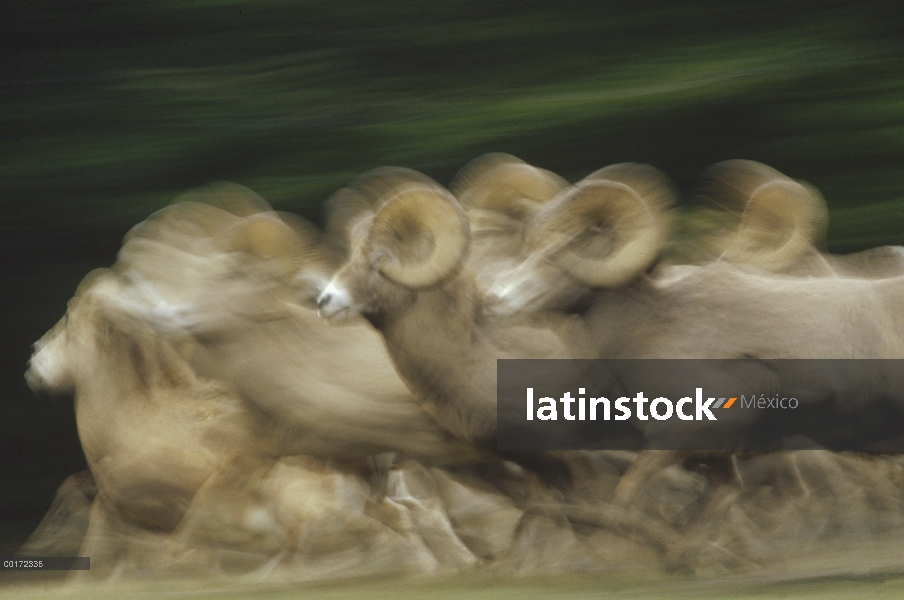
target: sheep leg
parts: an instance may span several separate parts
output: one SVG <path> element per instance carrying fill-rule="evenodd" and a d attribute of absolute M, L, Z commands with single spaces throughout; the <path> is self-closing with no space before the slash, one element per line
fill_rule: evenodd
<path fill-rule="evenodd" d="M 626 508 L 632 506 L 656 474 L 668 467 L 679 462 L 682 458 L 681 452 L 671 450 L 646 450 L 640 452 L 619 481 L 615 489 L 612 502 L 616 506 Z"/>
<path fill-rule="evenodd" d="M 67 578 L 67 583 L 83 583 L 90 579 L 113 579 L 119 576 L 124 567 L 124 562 L 128 553 L 128 529 L 114 513 L 113 509 L 105 495 L 100 492 L 92 504 L 89 514 L 89 523 L 85 537 L 78 555 L 91 557 L 92 569 L 71 571 Z"/>
<path fill-rule="evenodd" d="M 533 503 L 528 505 L 526 511 L 555 518 L 563 515 L 570 522 L 604 528 L 616 534 L 647 543 L 664 554 L 668 554 L 679 551 L 683 546 L 683 538 L 668 526 L 656 522 L 646 517 L 635 509 L 603 504 L 595 505 L 582 504 L 576 505 L 553 503 Z"/>
<path fill-rule="evenodd" d="M 58 489 L 54 502 L 40 523 L 19 551 L 21 556 L 66 556 L 77 555 L 84 541 L 89 527 L 91 507 L 98 492 L 96 484 L 88 469 L 67 478 Z"/>

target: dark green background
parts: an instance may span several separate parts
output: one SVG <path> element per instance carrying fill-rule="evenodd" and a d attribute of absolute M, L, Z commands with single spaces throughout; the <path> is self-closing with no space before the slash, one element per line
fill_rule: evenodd
<path fill-rule="evenodd" d="M 249 3 L 211 0 L 171 2 L 5 2 L 0 10 L 0 177 L 3 325 L 0 400 L 0 555 L 19 544 L 46 509 L 60 480 L 83 467 L 69 398 L 35 398 L 22 380 L 31 345 L 61 316 L 78 280 L 93 267 L 110 265 L 126 230 L 188 188 L 223 178 L 254 188 L 276 206 L 320 221 L 320 205 L 329 194 L 369 168 L 390 164 L 417 168 L 444 183 L 468 160 L 488 151 L 506 151 L 574 180 L 614 161 L 650 162 L 667 172 L 686 194 L 703 168 L 730 157 L 760 160 L 822 189 L 832 210 L 829 248 L 840 252 L 904 241 L 904 58 L 898 2 L 576 2 L 470 2 L 264 1 Z"/>

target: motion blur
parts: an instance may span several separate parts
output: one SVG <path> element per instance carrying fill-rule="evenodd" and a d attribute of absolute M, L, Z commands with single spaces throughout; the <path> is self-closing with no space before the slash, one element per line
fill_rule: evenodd
<path fill-rule="evenodd" d="M 476 158 L 446 187 L 419 172 L 394 167 L 372 170 L 332 196 L 327 230 L 322 233 L 298 216 L 274 211 L 261 196 L 237 184 L 217 183 L 188 193 L 135 227 L 126 237 L 115 265 L 86 275 L 62 320 L 37 343 L 26 377 L 32 389 L 73 392 L 79 435 L 90 471 L 72 476 L 22 552 L 89 554 L 93 567 L 80 578 L 239 575 L 276 581 L 314 581 L 352 577 L 483 571 L 502 574 L 677 570 L 707 575 L 779 568 L 795 556 L 832 546 L 840 560 L 858 548 L 893 546 L 904 529 L 904 460 L 897 456 L 831 453 L 792 439 L 786 452 L 752 454 L 585 451 L 503 455 L 495 450 L 497 358 L 901 358 L 904 353 L 902 248 L 885 247 L 843 257 L 821 251 L 828 216 L 819 191 L 756 162 L 734 160 L 708 168 L 696 189 L 708 215 L 692 235 L 674 236 L 674 223 L 686 218 L 670 178 L 653 166 L 624 162 L 603 168 L 574 184 L 507 154 Z"/>

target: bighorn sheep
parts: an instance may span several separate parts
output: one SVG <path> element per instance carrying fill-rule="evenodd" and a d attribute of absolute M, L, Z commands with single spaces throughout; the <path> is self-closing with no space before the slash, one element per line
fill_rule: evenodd
<path fill-rule="evenodd" d="M 26 377 L 33 390 L 74 391 L 77 427 L 85 456 L 98 487 L 96 508 L 148 531 L 171 531 L 178 525 L 197 490 L 216 473 L 233 468 L 237 461 L 267 460 L 275 450 L 265 425 L 257 420 L 231 386 L 197 378 L 177 352 L 146 327 L 117 310 L 114 298 L 120 291 L 116 278 L 109 270 L 98 270 L 84 278 L 64 318 L 37 343 Z M 93 534 L 89 528 L 87 545 Z"/>
<path fill-rule="evenodd" d="M 599 358 L 904 358 L 904 325 L 899 316 L 904 308 L 904 277 L 874 280 L 842 277 L 804 279 L 796 277 L 744 272 L 723 261 L 692 267 L 672 267 L 651 278 L 643 273 L 662 249 L 661 204 L 620 181 L 586 180 L 570 188 L 538 213 L 525 231 L 526 259 L 517 269 L 500 277 L 487 294 L 488 313 L 504 316 L 553 308 L 578 310 Z M 648 474 L 662 466 L 663 456 L 641 455 L 644 459 L 632 472 L 646 471 L 647 475 L 628 478 L 618 496 L 628 499 Z"/>
<path fill-rule="evenodd" d="M 287 568 L 284 577 L 307 579 L 393 572 L 430 572 L 440 568 L 473 566 L 478 560 L 458 537 L 438 495 L 415 501 L 402 483 L 391 483 L 379 494 L 353 466 L 301 456 L 279 457 L 275 434 L 280 425 L 247 403 L 231 385 L 197 377 L 179 353 L 150 327 L 122 310 L 125 284 L 113 271 L 99 270 L 84 278 L 65 316 L 37 345 L 26 378 L 34 390 L 74 391 L 79 437 L 98 491 L 87 498 L 76 497 L 88 519 L 87 531 L 44 531 L 39 542 L 45 545 L 82 543 L 81 554 L 93 556 L 91 578 L 158 573 L 202 573 Z M 397 482 L 406 482 L 403 470 L 393 470 L 386 476 Z"/>
<path fill-rule="evenodd" d="M 302 301 L 306 292 L 299 282 L 321 277 L 323 261 L 318 261 L 312 240 L 301 226 L 289 227 L 282 216 L 272 212 L 254 212 L 263 201 L 259 200 L 242 217 L 206 203 L 180 203 L 165 209 L 138 227 L 127 238 L 114 269 L 130 284 L 119 294 L 122 304 L 157 330 L 175 339 L 187 339 L 190 363 L 200 374 L 234 383 L 246 398 L 281 424 L 281 454 L 303 454 L 359 460 L 382 451 L 400 451 L 409 456 L 439 462 L 464 458 L 469 453 L 436 425 L 397 376 L 377 334 L 362 321 L 340 329 L 327 327 Z M 246 206 L 241 199 L 254 193 L 233 187 L 226 194 L 232 206 Z M 308 278 L 309 260 L 317 270 Z"/>
<path fill-rule="evenodd" d="M 515 266 L 520 256 L 523 224 L 539 207 L 553 198 L 568 186 L 568 182 L 552 172 L 532 166 L 511 155 L 500 153 L 490 153 L 473 160 L 463 167 L 450 184 L 450 190 L 467 213 L 472 240 L 466 264 L 474 274 L 479 290 L 486 290 L 498 274 Z"/>
<path fill-rule="evenodd" d="M 597 171 L 561 193 L 532 216 L 524 231 L 522 261 L 513 269 L 500 275 L 488 291 L 486 299 L 486 313 L 496 316 L 505 316 L 509 313 L 527 313 L 549 308 L 570 307 L 586 302 L 595 287 L 618 287 L 636 278 L 655 264 L 669 235 L 671 222 L 671 209 L 676 199 L 675 190 L 666 176 L 652 166 L 633 163 L 620 163 Z M 540 285 L 535 285 L 531 273 L 535 269 L 542 273 Z"/>
<path fill-rule="evenodd" d="M 833 255 L 819 252 L 826 234 L 829 217 L 827 205 L 818 189 L 808 183 L 794 180 L 764 164 L 748 160 L 728 160 L 709 167 L 703 174 L 697 186 L 697 195 L 705 208 L 703 221 L 712 221 L 705 231 L 703 257 L 725 260 L 742 268 L 812 277 L 823 276 L 881 278 L 904 275 L 904 250 L 899 247 L 880 247 L 849 255 Z"/>
<path fill-rule="evenodd" d="M 466 261 L 481 290 L 488 287 L 500 271 L 515 265 L 520 252 L 523 223 L 537 208 L 567 187 L 568 182 L 553 173 L 530 165 L 511 155 L 500 153 L 490 153 L 473 160 L 464 166 L 453 179 L 450 190 L 465 210 L 470 226 L 471 242 Z M 399 185 L 418 181 L 428 187 L 434 183 L 430 178 L 414 170 L 397 167 L 380 167 L 363 174 L 348 186 L 338 191 L 327 200 L 328 220 L 328 245 L 346 257 L 354 244 L 352 232 L 358 221 L 374 214 L 386 197 Z"/>
<path fill-rule="evenodd" d="M 612 180 L 586 180 L 570 188 L 536 215 L 525 231 L 526 258 L 515 271 L 499 277 L 488 294 L 492 314 L 513 314 L 555 307 L 564 286 L 584 288 L 591 304 L 582 315 L 600 357 L 675 358 L 888 358 L 900 356 L 904 350 L 901 333 L 904 326 L 895 315 L 900 301 L 901 279 L 873 280 L 854 278 L 810 279 L 743 272 L 729 264 L 718 262 L 689 269 L 678 267 L 676 277 L 667 270 L 659 277 L 648 277 L 643 271 L 655 260 L 665 239 L 658 214 L 663 204 L 640 195 L 634 188 Z M 888 326 L 884 331 L 875 326 L 877 318 Z M 827 320 L 837 326 L 825 328 Z"/>
<path fill-rule="evenodd" d="M 533 358 L 560 358 L 574 355 L 547 322 L 536 327 L 496 325 L 484 319 L 474 276 L 465 263 L 471 239 L 467 215 L 452 195 L 436 183 L 426 183 L 420 178 L 397 186 L 370 220 L 361 225 L 360 237 L 351 257 L 319 297 L 320 315 L 334 323 L 358 314 L 362 314 L 382 333 L 386 346 L 401 376 L 425 401 L 425 408 L 456 437 L 482 446 L 494 439 L 496 424 L 496 359 L 510 357 Z"/>

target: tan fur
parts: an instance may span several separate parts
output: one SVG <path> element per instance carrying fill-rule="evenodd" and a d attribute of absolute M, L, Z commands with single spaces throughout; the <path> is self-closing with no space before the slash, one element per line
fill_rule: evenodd
<path fill-rule="evenodd" d="M 125 284 L 118 297 L 130 312 L 173 341 L 179 341 L 194 370 L 205 376 L 233 383 L 253 406 L 278 424 L 281 453 L 339 457 L 364 461 L 369 454 L 395 450 L 430 462 L 455 461 L 467 453 L 430 419 L 395 372 L 378 335 L 362 321 L 341 329 L 329 328 L 305 302 L 313 287 L 322 287 L 326 266 L 313 243 L 316 239 L 298 219 L 271 213 L 259 213 L 235 223 L 211 237 L 175 236 L 172 230 L 184 230 L 183 220 L 205 222 L 209 211 L 179 206 L 180 221 L 128 240 L 119 254 L 129 259 L 118 271 Z M 273 265 L 285 265 L 287 257 L 296 267 L 293 275 Z"/>
<path fill-rule="evenodd" d="M 425 402 L 424 406 L 445 428 L 461 439 L 484 444 L 494 435 L 496 424 L 496 359 L 501 358 L 558 358 L 572 356 L 548 323 L 539 323 L 535 326 L 513 326 L 491 323 L 484 318 L 478 289 L 472 272 L 458 264 L 447 268 L 454 274 L 433 288 L 412 290 L 391 281 L 382 275 L 372 256 L 373 249 L 365 243 L 355 250 L 349 262 L 335 277 L 332 284 L 343 291 L 347 305 L 335 306 L 337 312 L 361 311 L 382 334 L 394 363 L 403 379 Z M 325 292 L 321 299 L 321 311 L 331 311 L 335 299 Z M 455 218 L 434 225 L 452 228 L 462 227 Z"/>

